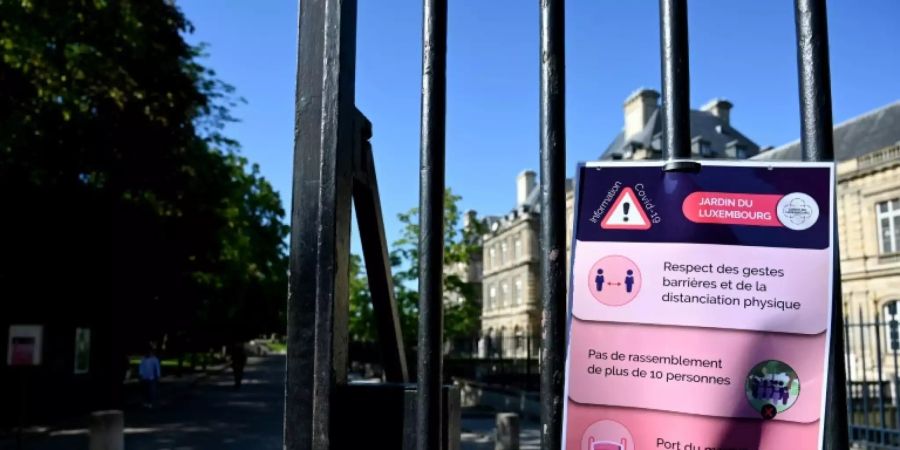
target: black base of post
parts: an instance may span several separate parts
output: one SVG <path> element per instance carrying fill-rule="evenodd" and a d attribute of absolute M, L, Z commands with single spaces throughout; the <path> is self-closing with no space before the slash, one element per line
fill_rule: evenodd
<path fill-rule="evenodd" d="M 337 413 L 332 422 L 333 431 L 332 449 L 341 449 L 377 448 L 411 450 L 416 448 L 416 407 L 417 392 L 415 384 L 388 383 L 384 384 L 351 384 L 338 386 L 334 409 Z M 444 385 L 442 390 L 444 407 L 442 428 L 443 444 L 441 450 L 460 450 L 460 423 L 461 405 L 459 388 L 451 385 Z"/>
<path fill-rule="evenodd" d="M 677 160 L 673 160 L 665 163 L 662 171 L 669 172 L 679 172 L 698 173 L 701 169 L 701 163 L 694 161 Z"/>

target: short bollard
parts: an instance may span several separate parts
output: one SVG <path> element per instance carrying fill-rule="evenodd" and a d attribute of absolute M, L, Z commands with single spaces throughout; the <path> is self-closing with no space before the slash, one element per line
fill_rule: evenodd
<path fill-rule="evenodd" d="M 520 438 L 520 424 L 518 414 L 514 413 L 498 413 L 496 417 L 496 421 L 495 450 L 518 450 Z"/>
<path fill-rule="evenodd" d="M 124 420 L 122 411 L 115 410 L 93 412 L 90 417 L 90 450 L 124 450 Z"/>

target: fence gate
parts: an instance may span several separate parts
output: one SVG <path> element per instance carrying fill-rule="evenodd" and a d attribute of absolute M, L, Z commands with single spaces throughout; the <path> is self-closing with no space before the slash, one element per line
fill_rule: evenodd
<path fill-rule="evenodd" d="M 291 220 L 290 275 L 284 448 L 288 450 L 342 448 L 377 443 L 377 447 L 427 450 L 459 448 L 459 393 L 442 381 L 442 285 L 447 19 L 447 0 L 423 0 L 423 31 L 420 169 L 420 314 L 416 384 L 409 379 L 390 272 L 370 137 L 373 126 L 354 104 L 357 0 L 302 0 L 300 4 L 293 194 Z M 538 0 L 540 5 L 540 40 L 538 57 L 540 74 L 540 186 L 541 200 L 540 249 L 542 297 L 541 410 L 542 449 L 561 448 L 566 315 L 565 252 L 565 83 L 564 0 Z M 833 161 L 832 118 L 825 0 L 795 0 L 803 160 Z M 687 0 L 660 0 L 663 148 L 668 171 L 691 171 L 699 167 L 690 154 Z M 355 204 L 387 383 L 357 386 L 347 381 L 349 255 L 351 204 Z M 848 448 L 845 372 L 842 333 L 831 334 L 824 449 L 841 450 Z M 835 273 L 833 330 L 841 330 L 840 275 Z"/>

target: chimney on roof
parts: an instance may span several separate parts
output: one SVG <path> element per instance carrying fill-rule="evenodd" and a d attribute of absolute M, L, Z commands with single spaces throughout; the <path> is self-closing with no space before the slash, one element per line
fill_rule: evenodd
<path fill-rule="evenodd" d="M 733 106 L 733 104 L 727 100 L 721 98 L 717 98 L 710 101 L 701 107 L 701 111 L 708 112 L 722 120 L 726 125 L 730 125 L 730 111 Z"/>
<path fill-rule="evenodd" d="M 518 175 L 516 184 L 517 188 L 517 207 L 523 205 L 527 199 L 529 194 L 535 188 L 536 174 L 533 170 L 524 170 Z"/>
<path fill-rule="evenodd" d="M 641 88 L 627 97 L 624 103 L 624 118 L 625 126 L 624 137 L 626 142 L 643 130 L 652 115 L 658 108 L 657 102 L 660 96 L 658 92 L 654 90 L 645 88 Z"/>
<path fill-rule="evenodd" d="M 468 229 L 474 226 L 474 225 L 477 220 L 477 213 L 474 209 L 469 209 L 464 213 L 463 220 L 463 229 Z"/>

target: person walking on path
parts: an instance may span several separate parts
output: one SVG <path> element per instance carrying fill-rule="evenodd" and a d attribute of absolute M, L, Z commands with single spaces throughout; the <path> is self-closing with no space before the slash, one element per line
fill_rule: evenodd
<path fill-rule="evenodd" d="M 161 372 L 160 364 L 159 360 L 156 356 L 152 345 L 141 359 L 139 366 L 139 375 L 144 394 L 144 402 L 143 406 L 147 408 L 152 408 L 155 406 L 157 390 Z"/>
<path fill-rule="evenodd" d="M 244 369 L 247 361 L 247 356 L 243 343 L 237 343 L 233 346 L 232 353 L 232 366 L 234 378 L 234 389 L 239 390 L 242 382 Z"/>

